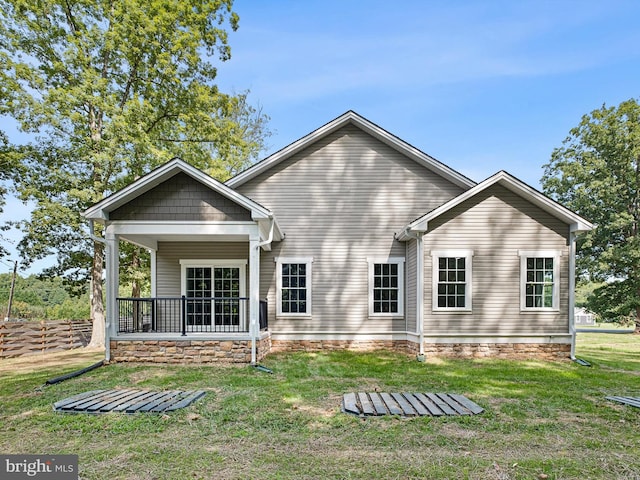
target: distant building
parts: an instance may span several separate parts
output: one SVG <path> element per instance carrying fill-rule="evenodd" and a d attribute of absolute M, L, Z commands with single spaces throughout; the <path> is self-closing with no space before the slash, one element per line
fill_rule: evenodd
<path fill-rule="evenodd" d="M 595 315 L 584 308 L 575 308 L 574 312 L 575 326 L 595 326 L 596 322 L 595 319 Z"/>

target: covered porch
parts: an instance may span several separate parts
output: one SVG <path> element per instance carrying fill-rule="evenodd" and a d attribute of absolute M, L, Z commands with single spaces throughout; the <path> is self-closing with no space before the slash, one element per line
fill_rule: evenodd
<path fill-rule="evenodd" d="M 168 163 L 88 209 L 84 214 L 92 222 L 104 224 L 104 237 L 93 237 L 105 244 L 106 336 L 106 356 L 111 361 L 197 362 L 218 360 L 255 363 L 267 352 L 270 346 L 266 302 L 260 300 L 260 251 L 271 249 L 272 242 L 282 240 L 283 236 L 271 211 L 178 159 Z M 150 251 L 150 296 L 143 298 L 122 297 L 118 295 L 120 283 L 120 245 L 123 240 Z"/>

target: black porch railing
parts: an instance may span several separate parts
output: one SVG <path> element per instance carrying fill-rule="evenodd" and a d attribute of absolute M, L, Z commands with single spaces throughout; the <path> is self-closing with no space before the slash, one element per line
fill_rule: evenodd
<path fill-rule="evenodd" d="M 249 299 L 242 297 L 183 297 L 141 298 L 117 298 L 118 318 L 118 333 L 140 333 L 145 332 L 168 333 L 178 333 L 182 335 L 199 332 L 210 333 L 247 333 L 249 329 L 248 311 Z M 260 301 L 259 322 L 261 331 L 268 328 L 267 309 L 267 301 Z"/>

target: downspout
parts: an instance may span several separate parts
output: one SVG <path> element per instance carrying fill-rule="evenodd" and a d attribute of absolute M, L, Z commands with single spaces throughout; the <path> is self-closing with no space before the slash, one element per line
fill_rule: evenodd
<path fill-rule="evenodd" d="M 423 235 L 415 231 L 415 236 L 417 243 L 417 259 L 416 268 L 417 272 L 416 285 L 416 316 L 419 338 L 419 354 L 418 359 L 424 361 L 424 252 Z"/>
<path fill-rule="evenodd" d="M 576 342 L 575 313 L 575 290 L 576 282 L 575 277 L 576 263 L 575 259 L 576 251 L 576 232 L 571 231 L 569 240 L 569 285 L 568 308 L 569 332 L 571 336 L 571 347 L 570 356 L 571 360 L 576 360 L 575 354 Z"/>
<path fill-rule="evenodd" d="M 108 246 L 108 242 L 104 238 L 96 236 L 94 230 L 94 222 L 91 218 L 89 221 L 89 235 L 92 240 L 96 242 L 101 243 L 105 246 L 105 263 L 108 264 L 110 254 L 110 250 Z M 110 362 L 110 339 L 109 337 L 111 317 L 110 312 L 105 312 L 107 313 L 105 321 L 105 362 Z M 107 305 L 109 304 L 107 301 Z"/>
<path fill-rule="evenodd" d="M 259 331 L 258 326 L 254 322 L 251 326 L 251 365 L 257 365 L 257 338 Z M 271 243 L 272 243 L 273 239 L 275 223 L 275 219 L 272 215 L 268 217 L 271 221 L 271 224 L 269 234 L 267 239 L 258 243 L 256 247 L 259 255 L 260 248 Z M 260 304 L 258 300 L 258 310 Z M 257 314 L 259 318 L 259 310 Z"/>

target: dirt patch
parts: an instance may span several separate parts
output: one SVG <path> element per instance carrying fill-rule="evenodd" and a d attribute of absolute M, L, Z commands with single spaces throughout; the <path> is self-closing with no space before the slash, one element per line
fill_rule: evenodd
<path fill-rule="evenodd" d="M 80 368 L 98 362 L 104 358 L 104 348 L 82 348 L 20 357 L 0 360 L 0 375 L 5 373 L 18 374 L 26 374 L 38 371 L 44 368 L 71 367 L 76 365 Z"/>

